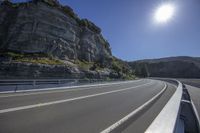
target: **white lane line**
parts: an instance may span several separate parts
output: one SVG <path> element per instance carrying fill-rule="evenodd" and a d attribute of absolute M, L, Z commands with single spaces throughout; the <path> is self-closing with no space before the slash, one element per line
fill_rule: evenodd
<path fill-rule="evenodd" d="M 167 88 L 167 86 L 165 82 L 164 88 L 157 94 L 152 98 L 142 105 L 126 116 L 109 127 L 99 133 L 109 133 L 111 132 L 118 127 L 123 124 L 128 120 L 131 118 L 146 107 L 147 106 L 157 99 L 163 92 L 164 94 L 164 92 Z"/>
<path fill-rule="evenodd" d="M 194 103 L 192 97 L 191 99 L 191 104 L 193 108 L 194 113 L 196 116 L 197 121 L 198 125 L 198 129 L 200 133 L 200 118 L 196 107 Z M 195 88 L 199 89 L 199 88 L 192 86 L 191 86 L 187 84 L 185 84 L 187 89 L 189 89 L 189 86 L 191 88 Z M 199 101 L 197 104 L 198 107 L 199 103 Z M 188 90 L 189 94 L 191 94 L 190 91 L 189 92 Z"/>
<path fill-rule="evenodd" d="M 77 91 L 86 90 L 93 89 L 93 87 L 96 87 L 107 86 L 120 84 L 133 83 L 138 82 L 143 80 L 137 80 L 135 81 L 130 81 L 124 82 L 112 83 L 102 84 L 90 85 L 74 86 L 70 87 L 66 87 L 54 89 L 48 89 L 53 91 L 37 90 L 40 92 L 31 92 L 30 90 L 30 93 L 17 94 L 13 94 L 0 96 L 0 98 L 14 97 L 23 96 L 33 95 L 42 94 L 58 93 L 62 92 L 66 92 Z M 79 89 L 73 89 L 75 88 L 81 88 Z M 84 88 L 86 89 L 81 89 Z M 27 90 L 26 92 L 28 92 Z M 18 91 L 17 93 L 19 93 Z M 87 87 L 89 88 L 86 88 Z"/>
<path fill-rule="evenodd" d="M 178 86 L 176 90 L 169 100 L 165 105 L 158 115 L 157 116 L 153 121 L 150 126 L 146 129 L 145 133 L 174 133 L 177 121 L 178 115 L 180 111 L 180 105 L 183 92 L 182 83 L 181 83 L 178 81 L 173 79 L 170 81 L 176 81 L 178 84 Z"/>
<path fill-rule="evenodd" d="M 198 125 L 198 130 L 200 133 L 200 120 L 198 112 L 195 105 L 194 104 L 192 98 L 191 100 L 191 104 L 193 108 L 194 113 L 195 113 Z"/>
<path fill-rule="evenodd" d="M 0 114 L 3 113 L 13 112 L 16 111 L 28 109 L 39 107 L 51 105 L 56 104 L 67 102 L 78 100 L 89 98 L 103 95 L 114 93 L 128 90 L 136 88 L 143 86 L 145 86 L 151 84 L 152 81 L 151 81 L 148 83 L 132 87 L 122 89 L 111 91 L 100 93 L 90 95 L 84 96 L 73 98 L 61 100 L 49 102 L 36 104 L 31 105 L 23 106 L 12 108 L 4 109 L 0 110 Z"/>

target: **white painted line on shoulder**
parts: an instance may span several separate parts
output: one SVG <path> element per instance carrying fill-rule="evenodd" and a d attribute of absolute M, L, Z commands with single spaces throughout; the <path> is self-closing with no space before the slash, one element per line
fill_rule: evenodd
<path fill-rule="evenodd" d="M 84 99 L 98 96 L 109 94 L 113 93 L 120 92 L 124 91 L 129 90 L 143 86 L 145 86 L 153 83 L 151 82 L 148 83 L 132 87 L 122 89 L 110 91 L 101 93 L 94 94 L 85 96 L 78 97 L 74 98 L 61 100 L 48 102 L 44 103 L 35 104 L 31 105 L 23 106 L 12 108 L 4 109 L 0 110 L 0 114 L 5 113 L 17 111 L 22 110 L 29 109 L 33 108 L 46 106 L 51 105 L 63 103 L 72 101 Z"/>
<path fill-rule="evenodd" d="M 165 82 L 164 88 L 157 94 L 152 98 L 142 105 L 126 116 L 112 125 L 106 129 L 100 132 L 101 133 L 109 133 L 111 132 L 118 127 L 123 124 L 128 120 L 131 118 L 146 107 L 147 106 L 157 99 L 163 92 L 164 94 L 164 92 L 167 88 L 167 86 Z"/>
<path fill-rule="evenodd" d="M 4 95 L 0 96 L 0 98 L 14 97 L 21 96 L 33 95 L 40 94 L 46 94 L 55 93 L 64 92 L 77 91 L 86 90 L 93 89 L 92 87 L 110 86 L 111 85 L 124 84 L 134 82 L 138 82 L 142 80 L 136 80 L 134 81 L 128 81 L 124 82 L 110 83 L 103 84 L 89 85 L 76 86 L 66 87 L 51 88 L 47 89 L 37 89 L 31 90 L 21 91 L 17 91 L 17 93 L 10 94 L 8 95 Z M 28 92 L 26 93 L 19 93 L 21 92 Z M 78 89 L 73 89 L 75 88 L 80 88 Z M 86 89 L 81 89 L 84 88 Z"/>
<path fill-rule="evenodd" d="M 175 92 L 167 103 L 158 115 L 147 129 L 145 132 L 146 133 L 174 133 L 175 127 L 177 120 L 179 112 L 180 106 L 182 95 L 183 90 L 182 85 L 178 80 L 178 86 Z"/>
<path fill-rule="evenodd" d="M 191 104 L 193 108 L 193 110 L 195 114 L 198 124 L 198 130 L 200 133 L 200 119 L 198 113 L 198 112 L 195 105 L 194 104 L 192 98 L 191 100 Z"/>

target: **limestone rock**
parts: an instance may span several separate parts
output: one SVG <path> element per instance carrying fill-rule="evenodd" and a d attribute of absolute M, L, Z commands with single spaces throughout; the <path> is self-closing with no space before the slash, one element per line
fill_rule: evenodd
<path fill-rule="evenodd" d="M 124 64 L 116 60 L 113 66 L 113 58 L 109 44 L 104 38 L 101 33 L 101 29 L 92 22 L 86 19 L 80 19 L 76 13 L 68 6 L 63 6 L 59 4 L 58 0 L 35 0 L 27 2 L 14 4 L 7 0 L 3 1 L 0 6 L 0 78 L 76 78 L 120 78 L 121 73 L 125 70 L 121 69 Z M 52 65 L 48 64 L 44 65 L 46 63 L 37 62 L 37 57 L 24 57 L 24 56 L 37 55 L 45 55 L 44 59 L 51 58 L 61 61 L 64 65 Z M 22 56 L 27 60 L 32 60 L 32 62 L 24 62 L 23 59 L 14 60 L 13 56 Z M 84 70 L 80 69 L 86 65 L 91 64 L 98 64 L 90 70 L 90 66 Z M 1 53 L 11 53 L 11 57 L 6 57 Z M 126 66 L 127 73 L 131 73 L 128 69 Z M 81 64 L 76 64 L 77 61 Z M 83 66 L 77 66 L 82 64 Z"/>
<path fill-rule="evenodd" d="M 87 20 L 80 20 L 70 7 L 66 6 L 61 6 L 57 0 L 33 0 L 35 1 L 24 4 L 1 5 L 0 10 L 0 50 L 6 50 L 15 51 L 23 53 L 43 53 L 52 55 L 57 58 L 61 59 L 72 60 L 80 59 L 81 60 L 92 61 L 96 61 L 100 59 L 100 57 L 105 56 L 107 57 L 112 56 L 109 44 L 104 39 L 101 34 L 101 30 L 91 22 Z M 85 25 L 81 25 L 81 21 L 85 23 Z"/>

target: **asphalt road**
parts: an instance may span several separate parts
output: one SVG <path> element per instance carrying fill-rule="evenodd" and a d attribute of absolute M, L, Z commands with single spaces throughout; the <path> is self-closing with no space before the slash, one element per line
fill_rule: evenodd
<path fill-rule="evenodd" d="M 111 85 L 78 88 L 62 90 L 56 90 L 36 92 L 9 94 L 0 94 L 0 133 L 97 133 L 102 131 L 118 121 L 148 101 L 162 90 L 164 86 L 164 82 L 153 80 L 145 79 L 136 81 Z M 146 109 L 135 116 L 132 119 L 124 128 L 122 132 L 131 133 L 137 133 L 144 132 L 145 130 L 151 123 L 159 113 L 173 94 L 176 89 L 173 85 L 169 84 L 166 90 L 159 99 Z"/>
<path fill-rule="evenodd" d="M 188 91 L 193 102 L 195 106 L 199 116 L 200 116 L 200 79 L 180 79 L 181 82 L 185 84 Z"/>
<path fill-rule="evenodd" d="M 200 88 L 200 79 L 177 79 L 179 80 L 183 83 L 186 84 L 196 87 Z"/>

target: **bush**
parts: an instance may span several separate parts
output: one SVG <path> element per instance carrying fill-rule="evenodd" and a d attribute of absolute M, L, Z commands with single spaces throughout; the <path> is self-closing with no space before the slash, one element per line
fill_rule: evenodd
<path fill-rule="evenodd" d="M 97 33 L 101 33 L 101 29 L 95 25 L 95 24 L 90 21 L 86 19 L 82 19 L 78 21 L 79 25 L 84 27 L 88 27 L 91 31 L 93 31 Z"/>
<path fill-rule="evenodd" d="M 64 65 L 64 63 L 60 60 L 53 58 L 53 56 L 47 54 L 41 53 L 22 53 L 9 51 L 7 52 L 2 52 L 1 51 L 0 56 L 5 57 L 11 57 L 11 60 L 17 62 L 24 62 L 28 63 L 41 64 L 56 65 Z"/>
<path fill-rule="evenodd" d="M 35 59 L 31 58 L 20 58 L 22 59 L 17 59 L 14 61 L 19 62 L 23 62 L 36 64 L 40 64 L 55 65 L 64 65 L 64 63 L 59 60 L 54 59 L 42 58 Z"/>
<path fill-rule="evenodd" d="M 89 62 L 85 61 L 75 60 L 75 62 L 74 63 L 78 65 L 79 68 L 86 70 L 88 70 L 93 66 L 94 62 Z"/>
<path fill-rule="evenodd" d="M 61 9 L 64 13 L 68 15 L 72 18 L 78 21 L 79 22 L 80 21 L 77 14 L 74 13 L 73 9 L 68 6 L 62 6 Z"/>

